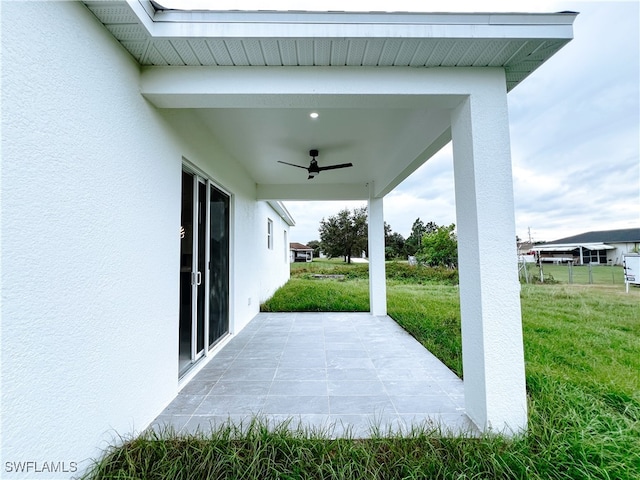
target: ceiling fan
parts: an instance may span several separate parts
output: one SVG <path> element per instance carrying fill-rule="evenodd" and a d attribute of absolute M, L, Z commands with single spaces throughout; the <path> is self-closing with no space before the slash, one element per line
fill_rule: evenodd
<path fill-rule="evenodd" d="M 312 179 L 322 171 L 327 170 L 337 169 L 351 167 L 354 165 L 352 163 L 348 163 L 332 165 L 325 166 L 319 167 L 316 158 L 318 155 L 318 149 L 313 149 L 309 151 L 309 154 L 312 158 L 309 167 L 306 167 L 282 161 L 277 162 L 300 168 L 306 169 L 309 175 L 307 179 Z"/>

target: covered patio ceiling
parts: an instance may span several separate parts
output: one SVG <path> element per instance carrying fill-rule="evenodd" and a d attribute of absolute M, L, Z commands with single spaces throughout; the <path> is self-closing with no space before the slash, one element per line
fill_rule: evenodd
<path fill-rule="evenodd" d="M 384 196 L 451 140 L 451 112 L 466 96 L 465 86 L 437 89 L 430 88 L 438 71 L 449 72 L 440 81 L 448 84 L 454 74 L 493 68 L 505 69 L 505 90 L 513 88 L 572 38 L 573 13 L 537 14 L 424 14 L 402 13 L 182 11 L 164 10 L 145 0 L 91 1 L 83 2 L 142 66 L 141 93 L 158 108 L 180 109 L 210 131 L 213 139 L 238 161 L 258 186 L 258 198 L 277 200 L 365 199 Z M 309 166 L 309 149 L 319 149 L 318 165 L 353 163 L 353 168 L 326 171 L 309 181 L 304 170 L 284 165 L 277 161 Z M 314 111 L 320 115 L 314 120 L 309 115 Z"/>

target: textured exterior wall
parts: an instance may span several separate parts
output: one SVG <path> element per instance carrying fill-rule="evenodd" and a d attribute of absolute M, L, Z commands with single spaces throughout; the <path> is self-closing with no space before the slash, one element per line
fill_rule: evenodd
<path fill-rule="evenodd" d="M 289 251 L 288 240 L 285 239 L 285 231 L 289 232 L 289 228 L 285 221 L 266 203 L 261 202 L 261 211 L 256 228 L 259 238 L 257 256 L 257 260 L 261 266 L 260 271 L 255 273 L 260 274 L 260 290 L 258 298 L 259 302 L 263 302 L 273 295 L 278 286 L 285 284 L 289 277 L 290 266 L 289 259 Z M 272 219 L 274 232 L 273 239 L 273 249 L 267 249 L 267 221 L 262 219 L 266 218 Z M 286 237 L 289 237 L 288 232 Z"/>
<path fill-rule="evenodd" d="M 232 194 L 232 329 L 239 330 L 257 313 L 262 292 L 275 288 L 287 274 L 288 266 L 273 277 L 257 276 L 246 251 L 258 251 L 263 234 L 255 226 L 264 221 L 267 205 L 255 202 L 255 185 L 234 161 L 217 151 L 203 131 L 187 132 L 189 125 L 178 127 L 181 112 L 163 113 L 151 106 L 139 93 L 139 67 L 84 6 L 74 2 L 2 2 L 2 433 L 1 478 L 68 478 L 75 467 L 79 472 L 113 440 L 143 428 L 175 397 L 178 387 L 178 345 L 180 182 L 183 156 L 197 165 Z M 34 472 L 50 461 L 62 472 L 51 475 Z M 16 462 L 34 462 L 24 474 L 15 473 Z M 247 296 L 257 299 L 247 306 Z"/>

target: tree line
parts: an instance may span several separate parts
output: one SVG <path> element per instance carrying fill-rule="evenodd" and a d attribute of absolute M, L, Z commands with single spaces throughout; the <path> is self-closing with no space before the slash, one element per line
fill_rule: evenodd
<path fill-rule="evenodd" d="M 431 221 L 425 223 L 419 217 L 414 221 L 410 235 L 405 239 L 399 232 L 394 232 L 389 224 L 384 223 L 385 241 L 385 260 L 401 259 L 405 260 L 410 256 L 415 257 L 419 263 L 431 266 L 444 266 L 453 268 L 457 267 L 457 239 L 455 231 L 455 224 L 440 226 Z M 307 242 L 308 246 L 314 248 L 314 257 L 320 256 L 320 251 L 330 258 L 344 258 L 345 262 L 350 263 L 353 257 L 368 256 L 368 232 L 367 207 L 358 207 L 353 210 L 343 209 L 338 214 L 321 220 L 319 228 L 320 239 Z"/>

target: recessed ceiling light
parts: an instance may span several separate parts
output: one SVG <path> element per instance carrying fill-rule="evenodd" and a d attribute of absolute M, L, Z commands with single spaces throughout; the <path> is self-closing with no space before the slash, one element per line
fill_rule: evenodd
<path fill-rule="evenodd" d="M 319 114 L 316 112 L 312 112 L 311 114 L 310 112 L 310 117 L 313 119 L 315 119 L 319 117 Z"/>

